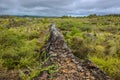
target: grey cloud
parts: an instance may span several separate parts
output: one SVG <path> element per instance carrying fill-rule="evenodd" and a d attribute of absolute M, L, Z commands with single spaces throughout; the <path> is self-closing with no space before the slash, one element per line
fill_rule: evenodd
<path fill-rule="evenodd" d="M 92 0 L 94 1 L 87 0 L 83 0 L 85 1 L 81 1 L 75 4 L 79 5 L 78 6 L 75 7 L 79 8 L 86 9 L 96 9 L 94 8 L 99 9 L 105 9 L 115 7 L 120 7 L 120 0 L 113 0 L 115 1 L 111 0 Z M 78 4 L 82 4 L 80 5 Z"/>
<path fill-rule="evenodd" d="M 32 7 L 42 6 L 49 7 L 62 7 L 63 6 L 72 4 L 73 1 L 74 3 L 74 0 L 70 1 L 72 0 L 29 0 L 29 2 L 27 1 L 26 0 L 25 4 L 23 0 L 20 1 L 21 5 L 23 5 L 25 7 L 29 7 L 27 8 Z"/>
<path fill-rule="evenodd" d="M 0 0 L 0 14 L 4 14 L 17 15 L 31 15 L 48 16 L 54 16 L 71 15 L 87 15 L 96 13 L 97 14 L 108 14 L 115 13 L 120 14 L 120 0 L 113 0 L 115 1 L 111 0 Z"/>

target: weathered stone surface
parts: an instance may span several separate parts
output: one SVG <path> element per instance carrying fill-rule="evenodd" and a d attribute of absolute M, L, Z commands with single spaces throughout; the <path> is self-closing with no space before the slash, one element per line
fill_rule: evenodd
<path fill-rule="evenodd" d="M 70 49 L 67 45 L 65 41 L 64 37 L 55 26 L 53 23 L 50 27 L 50 37 L 46 45 L 46 49 L 45 47 L 48 56 L 52 55 L 49 60 L 48 64 L 56 62 L 59 64 L 59 68 L 58 72 L 57 72 L 53 75 L 53 79 L 52 80 L 110 80 L 110 78 L 106 73 L 101 70 L 94 64 L 89 60 L 85 60 L 84 62 L 76 57 L 72 54 Z M 45 79 L 41 79 L 44 80 L 50 80 L 49 78 Z M 42 78 L 44 77 L 43 75 Z"/>

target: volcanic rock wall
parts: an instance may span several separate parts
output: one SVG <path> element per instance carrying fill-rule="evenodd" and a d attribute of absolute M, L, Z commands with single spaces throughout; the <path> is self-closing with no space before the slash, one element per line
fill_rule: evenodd
<path fill-rule="evenodd" d="M 64 37 L 55 26 L 53 23 L 50 27 L 50 37 L 46 45 L 45 44 L 45 48 L 47 55 L 47 56 L 51 56 L 48 62 L 46 63 L 50 64 L 55 63 L 59 64 L 59 68 L 58 70 L 53 76 L 52 80 L 111 80 L 109 76 L 104 72 L 100 69 L 93 63 L 89 60 L 87 60 L 83 61 L 78 58 L 74 56 L 70 49 L 67 45 L 65 41 Z M 48 76 L 47 78 L 47 75 L 45 79 L 45 74 L 44 74 L 38 79 L 43 80 L 49 80 Z"/>

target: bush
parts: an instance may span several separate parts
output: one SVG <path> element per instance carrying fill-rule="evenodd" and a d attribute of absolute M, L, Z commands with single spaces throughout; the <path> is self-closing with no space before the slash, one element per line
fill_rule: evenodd
<path fill-rule="evenodd" d="M 102 69 L 106 72 L 113 78 L 116 80 L 119 80 L 120 78 L 120 74 L 119 76 L 120 70 L 120 60 L 116 58 L 109 57 L 105 58 L 107 57 L 101 58 L 99 58 L 95 56 L 89 58 L 91 59 L 91 60 Z"/>
<path fill-rule="evenodd" d="M 69 44 L 71 49 L 72 49 L 73 53 L 78 57 L 82 59 L 86 58 L 88 54 L 89 49 L 88 48 L 84 43 L 84 40 L 81 38 L 77 37 L 73 37 L 73 39 L 72 37 L 70 43 L 71 43 L 73 44 Z"/>
<path fill-rule="evenodd" d="M 26 38 L 25 40 L 25 36 L 23 39 L 23 33 L 22 36 L 16 32 L 9 31 L 8 29 L 2 29 L 0 33 L 0 50 L 1 52 L 0 59 L 3 59 L 3 66 L 4 66 L 11 69 L 11 68 L 15 68 L 19 65 L 23 66 L 23 64 L 21 64 L 21 59 L 22 60 L 24 59 L 22 58 L 29 60 L 35 59 L 36 55 L 37 55 L 35 50 L 37 49 L 37 41 L 38 43 L 37 39 L 33 39 L 30 41 L 29 42 Z M 24 63 L 24 66 L 30 64 L 28 63 Z M 29 61 L 31 65 L 31 63 L 33 62 Z M 25 33 L 24 35 L 26 35 Z"/>
<path fill-rule="evenodd" d="M 62 22 L 61 22 L 59 27 L 61 30 L 70 31 L 71 29 L 74 25 L 73 23 L 66 21 Z"/>

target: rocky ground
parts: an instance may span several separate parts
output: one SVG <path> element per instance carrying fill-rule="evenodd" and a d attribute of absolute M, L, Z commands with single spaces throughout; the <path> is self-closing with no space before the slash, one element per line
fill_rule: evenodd
<path fill-rule="evenodd" d="M 48 65 L 56 63 L 59 65 L 59 69 L 58 70 L 53 76 L 52 80 L 107 80 L 111 80 L 111 79 L 105 72 L 100 69 L 93 63 L 89 60 L 87 60 L 83 61 L 73 55 L 71 51 L 67 45 L 63 36 L 55 26 L 54 23 L 52 26 L 51 24 L 50 31 L 50 37 L 48 41 L 44 47 L 45 51 L 46 49 L 47 56 L 51 56 L 47 63 Z M 49 74 L 47 72 L 43 72 L 43 74 L 35 79 L 36 80 L 51 80 L 49 77 Z"/>

